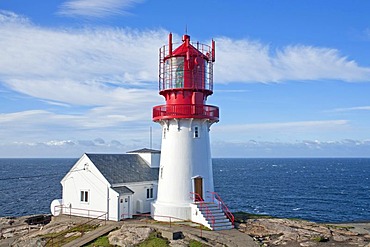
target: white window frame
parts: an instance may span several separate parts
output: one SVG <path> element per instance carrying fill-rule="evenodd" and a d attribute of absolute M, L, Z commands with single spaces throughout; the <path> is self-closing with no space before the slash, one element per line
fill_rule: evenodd
<path fill-rule="evenodd" d="M 80 190 L 80 202 L 83 203 L 89 203 L 90 195 L 89 190 Z"/>
<path fill-rule="evenodd" d="M 147 200 L 151 200 L 154 199 L 154 188 L 152 187 L 150 187 L 146 189 L 146 196 Z"/>

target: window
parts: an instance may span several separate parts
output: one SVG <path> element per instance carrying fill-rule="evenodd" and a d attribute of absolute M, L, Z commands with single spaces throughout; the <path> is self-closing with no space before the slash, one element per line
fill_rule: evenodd
<path fill-rule="evenodd" d="M 88 202 L 89 197 L 88 192 L 89 191 L 81 191 L 80 194 L 80 201 L 83 202 Z"/>
<path fill-rule="evenodd" d="M 179 88 L 183 87 L 184 73 L 184 57 L 173 57 L 170 59 L 165 60 L 164 69 L 164 77 L 163 79 L 165 83 L 164 82 L 164 89 L 175 88 Z"/>
<path fill-rule="evenodd" d="M 194 128 L 194 138 L 199 138 L 199 127 L 197 126 L 195 127 Z"/>
<path fill-rule="evenodd" d="M 153 188 L 147 188 L 147 199 L 153 199 Z"/>
<path fill-rule="evenodd" d="M 166 128 L 163 128 L 163 139 L 166 139 Z"/>

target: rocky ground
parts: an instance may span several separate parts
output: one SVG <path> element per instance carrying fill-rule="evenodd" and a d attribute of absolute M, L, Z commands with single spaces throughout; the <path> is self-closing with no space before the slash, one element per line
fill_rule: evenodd
<path fill-rule="evenodd" d="M 20 217 L 6 217 L 0 218 L 0 247 L 11 246 L 23 247 L 24 246 L 44 246 L 45 242 L 44 238 L 41 236 L 49 234 L 61 232 L 72 227 L 82 223 L 87 220 L 85 218 L 75 217 L 71 218 L 67 217 L 63 218 L 53 217 L 52 216 L 51 221 L 44 222 L 48 224 L 30 224 L 26 223 L 27 219 L 33 216 L 24 216 Z"/>
<path fill-rule="evenodd" d="M 304 246 L 347 246 L 363 246 L 370 247 L 370 224 L 368 223 L 358 224 L 354 223 L 344 224 L 319 224 L 312 222 L 300 220 L 284 219 L 248 219 L 243 223 L 236 224 L 239 230 L 253 237 L 255 241 L 259 242 L 263 246 L 289 246 L 293 247 Z"/>
<path fill-rule="evenodd" d="M 109 242 L 113 245 L 118 246 L 136 246 L 148 238 L 150 234 L 154 232 L 158 233 L 161 237 L 165 237 L 172 233 L 168 231 L 162 227 L 154 226 L 135 226 L 123 225 L 119 230 L 113 231 L 108 235 Z M 202 244 L 202 246 L 206 247 L 210 246 L 219 247 L 227 246 L 223 242 L 212 239 L 201 238 L 193 234 L 190 234 L 186 232 L 182 232 L 178 238 L 168 238 L 168 245 L 174 247 L 185 247 L 189 246 L 191 241 L 194 240 Z"/>
<path fill-rule="evenodd" d="M 252 218 L 245 216 L 241 218 L 237 216 L 238 221 L 235 225 L 238 230 L 252 237 L 255 241 L 257 246 L 288 246 L 292 247 L 309 246 L 337 246 L 342 247 L 355 246 L 370 247 L 370 223 L 327 224 L 319 224 L 307 221 L 287 219 L 261 218 Z M 0 218 L 0 246 L 34 246 L 45 244 L 45 235 L 62 231 L 77 225 L 87 220 L 85 218 L 61 216 L 52 218 L 51 222 L 45 225 L 39 224 L 29 225 L 24 221 L 29 217 L 9 218 Z M 145 240 L 151 232 L 156 231 L 165 234 L 167 229 L 163 224 L 159 228 L 153 222 L 143 226 L 124 224 L 118 230 L 110 232 L 108 236 L 110 243 L 119 246 L 132 246 Z M 179 240 L 170 240 L 170 246 L 189 246 L 190 240 L 195 240 L 202 243 L 205 246 L 229 246 L 230 244 L 212 239 L 200 238 L 194 234 L 187 233 L 185 232 Z M 138 224 L 143 223 L 139 220 L 136 220 Z M 63 236 L 66 238 L 71 236 Z"/>

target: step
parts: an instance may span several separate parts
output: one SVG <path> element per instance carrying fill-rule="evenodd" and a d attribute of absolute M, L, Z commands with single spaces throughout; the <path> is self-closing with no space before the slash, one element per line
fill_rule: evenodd
<path fill-rule="evenodd" d="M 217 216 L 213 215 L 213 218 L 216 220 L 222 220 L 227 219 L 228 221 L 228 218 L 224 215 Z"/>
<path fill-rule="evenodd" d="M 232 225 L 230 221 L 226 222 L 215 222 L 214 227 L 228 226 Z"/>
<path fill-rule="evenodd" d="M 222 219 L 215 219 L 215 223 L 230 223 L 230 220 L 226 218 Z M 208 223 L 209 222 L 213 221 L 211 219 L 207 219 Z"/>
<path fill-rule="evenodd" d="M 222 212 L 216 212 L 216 213 L 211 211 L 210 214 L 211 214 L 215 217 L 222 217 L 226 215 Z M 206 216 L 207 214 L 207 212 L 206 211 L 202 211 L 200 212 Z"/>
<path fill-rule="evenodd" d="M 233 228 L 232 224 L 223 211 L 220 209 L 218 204 L 212 203 L 206 203 L 204 204 L 197 204 L 197 206 L 203 216 L 207 221 L 213 230 L 228 230 Z M 211 217 L 209 216 L 207 217 L 207 211 L 209 212 L 208 213 L 212 215 Z M 213 227 L 212 224 L 212 218 L 214 221 Z"/>
<path fill-rule="evenodd" d="M 224 230 L 229 230 L 235 228 L 231 225 L 229 226 L 215 227 L 217 226 L 213 227 L 214 232 L 215 231 Z"/>
<path fill-rule="evenodd" d="M 232 229 L 233 227 L 231 223 L 229 224 L 214 224 L 212 227 L 211 225 L 212 229 Z"/>
<path fill-rule="evenodd" d="M 211 208 L 214 209 L 220 209 L 221 211 L 221 208 L 217 205 L 213 203 L 206 203 L 204 204 L 197 204 L 198 208 L 203 208 L 203 207 L 211 209 Z"/>
<path fill-rule="evenodd" d="M 218 212 L 222 212 L 223 214 L 223 211 L 217 208 L 218 209 L 212 208 L 206 208 L 198 207 L 199 210 L 204 211 Z"/>

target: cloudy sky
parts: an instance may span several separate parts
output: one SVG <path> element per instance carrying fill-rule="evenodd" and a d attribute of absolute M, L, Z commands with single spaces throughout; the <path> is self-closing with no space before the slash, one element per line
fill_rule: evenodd
<path fill-rule="evenodd" d="M 179 42 L 186 29 L 192 40 L 209 44 L 212 38 L 216 41 L 216 62 L 214 66 L 214 93 L 207 102 L 220 107 L 220 122 L 212 126 L 211 135 L 213 157 L 370 157 L 370 1 L 318 0 L 287 1 L 243 0 L 217 1 L 213 0 L 193 1 L 133 0 L 66 0 L 44 1 L 0 0 L 0 157 L 78 157 L 85 152 L 117 153 L 150 146 L 150 127 L 153 133 L 153 148 L 160 148 L 160 126 L 150 120 L 152 107 L 165 102 L 158 94 L 158 49 L 167 42 L 168 32 L 174 33 L 174 42 Z"/>

